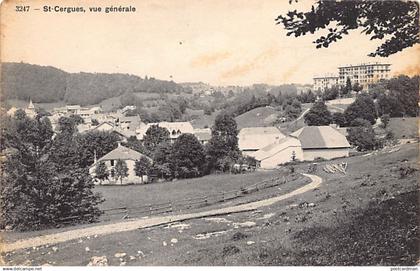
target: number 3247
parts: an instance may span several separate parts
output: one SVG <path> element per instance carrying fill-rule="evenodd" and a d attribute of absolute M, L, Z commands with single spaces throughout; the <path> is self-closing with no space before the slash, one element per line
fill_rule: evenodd
<path fill-rule="evenodd" d="M 16 7 L 15 11 L 18 12 L 28 12 L 30 10 L 30 6 L 16 6 Z"/>

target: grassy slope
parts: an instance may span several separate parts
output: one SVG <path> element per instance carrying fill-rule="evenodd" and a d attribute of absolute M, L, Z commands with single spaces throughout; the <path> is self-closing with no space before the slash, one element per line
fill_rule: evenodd
<path fill-rule="evenodd" d="M 102 205 L 101 208 L 105 209 L 125 206 L 129 207 L 150 204 L 156 204 L 181 199 L 198 197 L 237 189 L 262 181 L 264 179 L 281 175 L 280 171 L 263 171 L 240 175 L 223 174 L 217 175 L 210 175 L 199 178 L 185 179 L 172 182 L 155 183 L 144 185 L 116 186 L 97 186 L 95 189 L 96 192 L 100 192 L 106 200 Z"/>
<path fill-rule="evenodd" d="M 391 118 L 388 127 L 394 134 L 396 138 L 400 139 L 405 138 L 414 138 L 418 137 L 418 118 L 411 117 L 407 118 Z"/>
<path fill-rule="evenodd" d="M 273 122 L 274 121 L 275 121 L 279 113 L 277 110 L 271 107 L 258 107 L 240 115 L 235 118 L 239 129 L 247 127 L 254 127 L 271 126 Z"/>
<path fill-rule="evenodd" d="M 418 144 L 406 144 L 397 152 L 383 152 L 373 155 L 334 160 L 334 164 L 343 161 L 349 162 L 347 175 L 327 174 L 321 170 L 323 164 L 332 162 L 321 162 L 316 173 L 324 178 L 323 185 L 313 191 L 262 209 L 257 212 L 240 213 L 223 216 L 224 221 L 214 221 L 199 219 L 182 222 L 184 229 L 165 226 L 95 238 L 65 243 L 58 245 L 58 252 L 52 252 L 51 248 L 21 251 L 6 258 L 13 263 L 19 263 L 31 257 L 33 265 L 48 262 L 59 264 L 74 264 L 85 265 L 92 256 L 106 255 L 111 265 L 119 265 L 119 260 L 112 255 L 117 252 L 126 252 L 127 256 L 123 259 L 129 265 L 297 265 L 301 264 L 314 265 L 324 264 L 333 265 L 342 265 L 353 264 L 368 265 L 375 264 L 412 265 L 418 256 L 417 246 L 418 238 L 417 222 L 418 196 L 417 192 L 410 192 L 418 189 L 417 182 L 418 175 L 414 173 L 401 179 L 400 168 L 417 166 Z M 256 222 L 255 226 L 244 228 L 235 223 L 248 221 Z M 218 235 L 205 239 L 196 239 L 198 234 L 214 233 Z M 302 164 L 295 167 L 299 171 L 306 171 L 308 164 Z M 300 203 L 314 203 L 316 207 L 306 207 Z M 144 258 L 135 255 L 139 249 L 144 253 Z M 277 187 L 278 191 L 287 190 L 291 188 Z M 83 251 L 86 246 L 90 247 L 90 252 Z M 177 239 L 177 243 L 170 243 L 173 238 Z M 135 256 L 131 261 L 127 255 Z"/>

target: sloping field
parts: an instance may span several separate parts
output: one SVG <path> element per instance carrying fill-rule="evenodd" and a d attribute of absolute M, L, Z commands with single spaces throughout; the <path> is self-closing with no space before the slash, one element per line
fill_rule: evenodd
<path fill-rule="evenodd" d="M 410 117 L 406 118 L 391 118 L 388 127 L 394 134 L 396 138 L 400 139 L 409 138 L 414 138 L 418 137 L 418 133 L 419 129 L 418 122 L 419 119 L 414 117 Z"/>
<path fill-rule="evenodd" d="M 279 110 L 278 112 L 275 108 L 268 106 L 266 107 L 261 107 L 253 109 L 247 112 L 240 115 L 235 118 L 239 129 L 247 127 L 255 127 L 272 126 L 272 124 L 276 119 L 279 114 Z"/>

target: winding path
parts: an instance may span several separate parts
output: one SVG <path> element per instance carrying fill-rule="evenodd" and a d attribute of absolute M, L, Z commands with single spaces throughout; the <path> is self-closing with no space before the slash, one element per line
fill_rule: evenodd
<path fill-rule="evenodd" d="M 312 181 L 308 184 L 301 187 L 293 191 L 280 196 L 273 197 L 268 199 L 253 202 L 230 207 L 216 209 L 194 213 L 144 218 L 110 224 L 104 225 L 93 226 L 85 228 L 72 230 L 25 239 L 20 240 L 12 243 L 3 243 L 2 252 L 8 252 L 16 250 L 45 245 L 55 244 L 90 236 L 97 235 L 106 235 L 120 232 L 124 232 L 144 228 L 180 221 L 211 216 L 250 211 L 263 207 L 268 206 L 283 200 L 306 192 L 318 187 L 322 183 L 322 179 L 318 176 L 309 174 L 303 174 L 304 176 L 309 177 Z"/>

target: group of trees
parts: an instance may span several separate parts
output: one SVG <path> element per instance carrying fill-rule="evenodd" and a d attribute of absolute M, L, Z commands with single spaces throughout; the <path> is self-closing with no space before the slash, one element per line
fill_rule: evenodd
<path fill-rule="evenodd" d="M 68 222 L 79 222 L 95 220 L 100 214 L 98 206 L 102 201 L 100 196 L 92 192 L 93 182 L 87 169 L 80 166 L 83 162 L 75 160 L 72 156 L 77 152 L 77 140 L 74 133 L 74 123 L 66 119 L 61 120 L 59 133 L 52 139 L 53 133 L 49 119 L 37 117 L 33 119 L 28 118 L 23 110 L 18 110 L 13 117 L 2 118 L 1 123 L 2 141 L 2 150 L 6 155 L 6 159 L 2 159 L 1 166 L 0 225 L 4 227 L 8 226 L 19 230 L 32 229 L 38 229 L 48 226 L 60 225 L 63 221 Z"/>
<path fill-rule="evenodd" d="M 376 148 L 381 146 L 381 142 L 375 139 L 375 135 L 372 126 L 379 117 L 382 121 L 382 127 L 386 128 L 388 122 L 390 117 L 414 117 L 418 116 L 418 106 L 419 98 L 418 94 L 419 84 L 419 76 L 415 76 L 411 78 L 407 76 L 401 76 L 391 79 L 382 81 L 373 86 L 369 92 L 363 93 L 358 95 L 353 103 L 346 108 L 343 113 L 339 112 L 331 114 L 323 101 L 317 101 L 305 116 L 305 122 L 309 125 L 327 125 L 334 123 L 343 127 L 350 127 L 348 138 L 350 142 L 361 150 L 371 149 Z"/>

